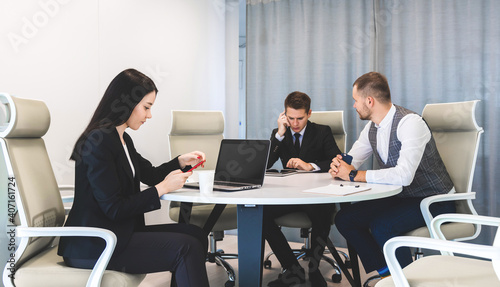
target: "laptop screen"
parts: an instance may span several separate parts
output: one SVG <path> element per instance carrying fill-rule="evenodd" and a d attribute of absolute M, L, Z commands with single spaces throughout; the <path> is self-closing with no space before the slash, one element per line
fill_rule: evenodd
<path fill-rule="evenodd" d="M 244 183 L 255 184 L 263 184 L 264 177 L 269 153 L 270 144 L 270 140 L 247 140 L 223 139 L 221 143 L 218 159 L 215 172 L 215 181 L 224 181 Z"/>

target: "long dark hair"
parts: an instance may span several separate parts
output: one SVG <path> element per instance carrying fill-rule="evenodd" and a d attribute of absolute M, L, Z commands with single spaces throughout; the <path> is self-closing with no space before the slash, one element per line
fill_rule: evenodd
<path fill-rule="evenodd" d="M 111 82 L 105 92 L 88 125 L 76 142 L 70 159 L 78 161 L 84 153 L 85 145 L 90 133 L 95 130 L 101 130 L 104 132 L 111 132 L 116 127 L 121 125 L 127 121 L 136 105 L 142 100 L 144 96 L 153 91 L 157 93 L 158 91 L 153 81 L 148 77 L 142 73 L 134 69 L 127 69 L 118 74 Z"/>

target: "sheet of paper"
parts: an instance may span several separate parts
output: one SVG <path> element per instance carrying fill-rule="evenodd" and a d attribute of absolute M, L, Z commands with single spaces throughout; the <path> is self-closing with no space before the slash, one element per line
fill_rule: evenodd
<path fill-rule="evenodd" d="M 305 190 L 303 191 L 305 192 L 314 193 L 327 194 L 332 195 L 343 196 L 360 192 L 366 191 L 372 189 L 369 187 L 363 187 L 359 185 L 339 184 L 331 184 L 326 186 Z"/>

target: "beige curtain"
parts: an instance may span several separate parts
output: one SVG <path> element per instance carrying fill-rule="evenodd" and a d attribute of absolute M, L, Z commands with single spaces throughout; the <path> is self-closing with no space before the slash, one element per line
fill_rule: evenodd
<path fill-rule="evenodd" d="M 353 81 L 365 72 L 376 70 L 386 74 L 390 83 L 394 102 L 420 113 L 426 103 L 450 102 L 480 99 L 477 115 L 478 124 L 485 129 L 480 147 L 473 187 L 478 194 L 474 204 L 479 214 L 500 216 L 499 201 L 496 191 L 500 185 L 500 173 L 496 164 L 500 162 L 500 135 L 499 131 L 500 91 L 500 1 L 494 0 L 385 0 L 282 0 L 278 1 L 247 0 L 247 94 L 246 117 L 248 138 L 268 138 L 276 123 L 277 116 L 283 109 L 283 101 L 287 94 L 296 90 L 304 92 L 312 97 L 312 110 L 345 110 L 348 148 L 355 141 L 365 123 L 359 120 L 352 106 L 351 90 Z M 490 240 L 484 236 L 477 241 Z"/>

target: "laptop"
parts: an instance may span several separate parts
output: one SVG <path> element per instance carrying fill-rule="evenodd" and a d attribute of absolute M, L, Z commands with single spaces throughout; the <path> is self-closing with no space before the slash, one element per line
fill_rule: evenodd
<path fill-rule="evenodd" d="M 270 147 L 270 140 L 259 140 L 223 139 L 221 142 L 214 178 L 214 190 L 223 191 L 235 191 L 258 188 L 262 187 L 266 170 Z M 186 183 L 183 187 L 194 188 L 200 188 L 197 182 L 192 183 Z"/>

